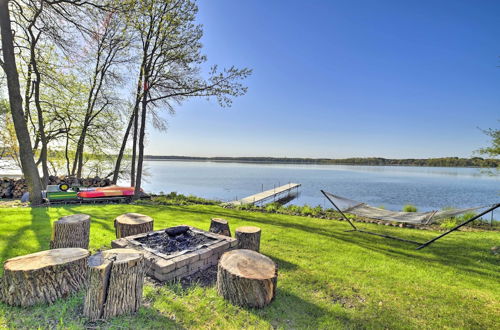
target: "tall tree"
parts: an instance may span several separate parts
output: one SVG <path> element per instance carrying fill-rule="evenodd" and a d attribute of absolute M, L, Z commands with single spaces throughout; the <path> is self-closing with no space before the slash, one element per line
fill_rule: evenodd
<path fill-rule="evenodd" d="M 117 98 L 111 97 L 112 92 L 119 83 L 121 78 L 118 71 L 114 70 L 116 66 L 128 62 L 126 55 L 129 44 L 121 18 L 115 12 L 104 12 L 96 9 L 90 17 L 95 22 L 99 22 L 96 29 L 93 29 L 90 37 L 87 42 L 91 53 L 91 59 L 94 63 L 90 82 L 86 112 L 77 145 L 73 167 L 72 174 L 81 177 L 83 168 L 84 156 L 84 148 L 89 128 L 93 121 L 102 113 L 108 110 L 114 103 L 118 102 Z"/>
<path fill-rule="evenodd" d="M 33 156 L 31 141 L 23 109 L 21 92 L 18 72 L 14 52 L 14 41 L 11 24 L 9 0 L 0 0 L 0 30 L 2 42 L 2 49 L 3 59 L 0 64 L 5 72 L 7 80 L 10 107 L 13 120 L 19 145 L 19 154 L 23 172 L 30 194 L 30 200 L 33 205 L 41 204 L 42 200 L 41 191 L 42 187 L 40 177 Z"/>
<path fill-rule="evenodd" d="M 239 81 L 251 75 L 251 70 L 232 67 L 221 71 L 215 65 L 211 69 L 206 80 L 201 74 L 201 65 L 206 61 L 206 57 L 201 53 L 202 45 L 200 40 L 203 34 L 202 26 L 195 23 L 198 9 L 194 1 L 188 0 L 143 0 L 141 1 L 131 1 L 132 9 L 128 11 L 134 14 L 129 19 L 131 27 L 139 37 L 140 59 L 137 86 L 140 91 L 135 94 L 140 96 L 140 110 L 135 115 L 134 120 L 138 120 L 137 147 L 138 152 L 135 179 L 135 198 L 139 197 L 141 190 L 146 126 L 148 117 L 155 113 L 155 109 L 165 109 L 172 113 L 176 110 L 174 106 L 191 97 L 216 97 L 221 106 L 230 106 L 232 98 L 245 94 L 247 89 Z"/>

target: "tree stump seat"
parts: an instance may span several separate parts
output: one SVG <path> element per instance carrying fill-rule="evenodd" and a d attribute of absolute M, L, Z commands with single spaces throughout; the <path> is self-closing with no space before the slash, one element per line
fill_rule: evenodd
<path fill-rule="evenodd" d="M 146 215 L 141 214 L 137 213 L 127 213 L 117 217 L 114 222 L 116 238 L 120 238 L 139 234 L 148 232 L 153 231 L 154 222 L 152 218 Z"/>
<path fill-rule="evenodd" d="M 52 249 L 61 248 L 79 248 L 88 249 L 89 244 L 90 224 L 90 216 L 85 214 L 72 214 L 74 215 L 65 216 L 54 222 L 50 246 Z"/>
<path fill-rule="evenodd" d="M 39 303 L 51 303 L 60 298 L 66 297 L 70 294 L 78 291 L 86 285 L 87 281 L 87 260 L 89 253 L 87 250 L 79 248 L 63 248 L 43 251 L 31 254 L 8 259 L 4 264 L 4 275 L 2 279 L 1 294 L 2 300 L 10 305 L 27 307 Z"/>
<path fill-rule="evenodd" d="M 223 254 L 218 264 L 217 281 L 217 293 L 227 300 L 236 305 L 248 307 L 261 308 L 269 304 L 274 298 L 276 291 L 278 271 L 277 266 L 271 259 L 255 251 L 243 249 L 229 251 Z"/>
<path fill-rule="evenodd" d="M 92 255 L 89 259 L 89 287 L 84 302 L 84 314 L 91 321 L 95 321 L 101 319 L 105 319 L 119 315 L 134 313 L 138 310 L 141 305 L 145 265 L 143 253 L 133 249 L 111 249 Z"/>
<path fill-rule="evenodd" d="M 231 232 L 229 226 L 228 221 L 220 218 L 213 218 L 212 217 L 209 231 L 213 233 L 214 233 L 226 236 L 231 237 Z"/>
<path fill-rule="evenodd" d="M 259 252 L 260 248 L 261 229 L 259 227 L 251 226 L 245 226 L 236 228 L 236 238 L 238 242 L 237 249 L 247 249 Z"/>

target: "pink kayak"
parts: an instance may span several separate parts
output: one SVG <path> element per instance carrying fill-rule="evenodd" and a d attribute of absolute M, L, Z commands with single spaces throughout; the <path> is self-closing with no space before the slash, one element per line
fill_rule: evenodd
<path fill-rule="evenodd" d="M 82 191 L 78 192 L 77 196 L 81 198 L 93 198 L 112 197 L 133 196 L 135 188 L 133 187 L 128 187 L 111 186 L 107 187 L 94 188 L 94 190 L 86 191 Z"/>

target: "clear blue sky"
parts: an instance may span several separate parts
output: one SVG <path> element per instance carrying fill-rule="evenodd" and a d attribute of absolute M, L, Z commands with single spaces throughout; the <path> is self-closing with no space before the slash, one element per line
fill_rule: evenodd
<path fill-rule="evenodd" d="M 235 100 L 232 108 L 220 109 L 215 101 L 195 100 L 178 107 L 176 116 L 168 117 L 169 127 L 166 133 L 150 131 L 147 153 L 158 155 L 314 157 L 336 158 L 377 156 L 391 158 L 411 158 L 447 156 L 471 156 L 474 150 L 489 143 L 489 139 L 477 128 L 499 128 L 500 109 L 500 1 L 328 1 L 200 0 L 199 20 L 204 26 L 204 50 L 210 64 L 246 66 L 254 70 L 252 77 L 246 81 L 249 88 L 248 94 Z"/>

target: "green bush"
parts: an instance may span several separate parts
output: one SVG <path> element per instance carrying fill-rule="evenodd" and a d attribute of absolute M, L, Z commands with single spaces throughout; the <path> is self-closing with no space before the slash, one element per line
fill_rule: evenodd
<path fill-rule="evenodd" d="M 471 219 L 477 215 L 475 212 L 467 212 L 463 214 L 462 215 L 445 219 L 440 223 L 440 227 L 446 229 L 450 229 L 463 222 L 467 221 Z M 489 222 L 481 219 L 476 219 L 478 220 L 473 221 L 467 225 L 479 226 L 478 225 L 486 224 Z"/>
<path fill-rule="evenodd" d="M 315 216 L 321 215 L 323 212 L 322 206 L 320 205 L 318 205 L 312 209 L 312 215 Z"/>
<path fill-rule="evenodd" d="M 404 212 L 417 212 L 417 207 L 413 205 L 409 204 L 408 204 L 404 206 L 402 210 Z"/>
<path fill-rule="evenodd" d="M 264 207 L 265 211 L 270 212 L 276 212 L 281 208 L 281 204 L 277 203 L 278 202 L 273 202 L 268 204 Z"/>
<path fill-rule="evenodd" d="M 258 207 L 253 204 L 242 204 L 244 205 L 240 205 L 236 208 L 239 210 L 254 210 L 258 208 Z"/>
<path fill-rule="evenodd" d="M 460 221 L 461 222 L 467 221 L 478 215 L 474 212 L 468 211 L 470 212 L 467 212 L 458 217 L 458 218 Z"/>
<path fill-rule="evenodd" d="M 296 205 L 290 205 L 286 207 L 286 209 L 287 213 L 292 214 L 302 213 L 301 212 L 301 207 Z"/>
<path fill-rule="evenodd" d="M 307 205 L 305 205 L 301 208 L 301 212 L 300 213 L 305 216 L 309 216 L 313 215 L 314 211 L 313 210 L 310 206 L 306 204 Z"/>
<path fill-rule="evenodd" d="M 442 221 L 441 220 L 440 227 L 447 230 L 452 228 L 456 226 L 457 224 L 458 223 L 456 218 L 452 217 L 453 218 L 447 218 Z"/>

